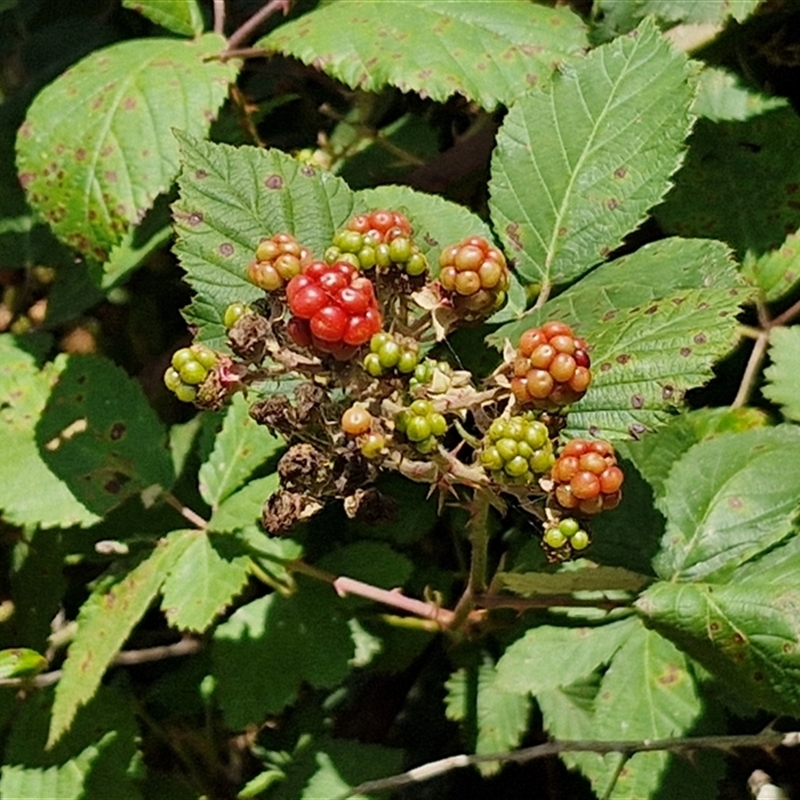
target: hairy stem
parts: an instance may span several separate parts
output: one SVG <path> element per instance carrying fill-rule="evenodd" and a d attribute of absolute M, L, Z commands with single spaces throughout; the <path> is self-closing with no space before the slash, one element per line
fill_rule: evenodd
<path fill-rule="evenodd" d="M 752 394 L 765 356 L 769 341 L 769 330 L 763 330 L 756 340 L 749 358 L 737 393 L 731 405 L 732 408 L 740 408 L 747 404 Z"/>
<path fill-rule="evenodd" d="M 627 756 L 640 752 L 669 751 L 675 752 L 708 749 L 728 751 L 743 747 L 774 748 L 780 746 L 797 746 L 800 742 L 800 732 L 784 733 L 769 728 L 759 734 L 747 735 L 680 737 L 657 740 L 631 741 L 553 741 L 520 750 L 484 755 L 458 755 L 431 762 L 391 777 L 362 783 L 340 796 L 339 800 L 381 791 L 396 790 L 414 783 L 425 781 L 455 769 L 496 761 L 519 764 L 568 752 L 592 752 L 600 754 L 618 753 Z"/>

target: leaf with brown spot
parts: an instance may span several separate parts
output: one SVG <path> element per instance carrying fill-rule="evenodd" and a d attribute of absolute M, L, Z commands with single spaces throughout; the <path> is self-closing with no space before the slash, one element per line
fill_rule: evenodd
<path fill-rule="evenodd" d="M 564 8 L 553 9 L 511 0 L 494 0 L 490 3 L 476 3 L 469 0 L 450 0 L 444 4 L 435 0 L 405 0 L 401 3 L 378 3 L 367 0 L 352 0 L 343 4 L 330 3 L 276 29 L 256 45 L 293 56 L 326 72 L 351 87 L 377 92 L 389 85 L 443 102 L 457 92 L 492 111 L 498 104 L 507 104 L 528 89 L 528 84 L 547 85 L 558 65 L 569 55 L 578 55 L 586 45 L 586 29 L 579 17 Z"/>
<path fill-rule="evenodd" d="M 117 43 L 87 56 L 38 93 L 28 111 L 25 132 L 17 140 L 17 164 L 20 172 L 34 177 L 27 182 L 26 193 L 33 208 L 50 223 L 58 238 L 95 260 L 103 262 L 159 196 L 170 187 L 178 171 L 178 145 L 170 129 L 177 127 L 199 136 L 206 135 L 210 123 L 203 111 L 218 108 L 226 97 L 228 84 L 237 77 L 237 61 L 224 62 L 211 58 L 225 47 L 223 38 L 208 33 L 193 42 L 167 38 L 153 38 Z M 92 104 L 100 98 L 106 98 L 102 108 L 92 110 Z M 149 154 L 140 154 L 140 142 L 148 142 Z"/>
<path fill-rule="evenodd" d="M 104 673 L 156 596 L 173 565 L 192 541 L 192 531 L 176 531 L 161 540 L 151 554 L 111 587 L 105 582 L 84 602 L 78 615 L 76 633 L 68 649 L 61 679 L 57 685 L 47 746 L 52 747 L 69 728 L 78 709 L 89 701 L 97 691 Z M 109 598 L 114 600 L 109 608 Z"/>
<path fill-rule="evenodd" d="M 647 625 L 673 641 L 737 693 L 759 707 L 783 715 L 797 715 L 800 710 L 800 594 L 788 578 L 800 572 L 800 540 L 796 537 L 790 543 L 741 568 L 729 584 L 660 582 L 646 591 L 637 602 L 637 608 Z"/>

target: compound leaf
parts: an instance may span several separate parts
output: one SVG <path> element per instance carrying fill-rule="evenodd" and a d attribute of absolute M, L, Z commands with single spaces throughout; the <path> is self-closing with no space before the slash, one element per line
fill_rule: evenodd
<path fill-rule="evenodd" d="M 598 739 L 603 741 L 660 739 L 685 734 L 700 716 L 701 704 L 685 656 L 668 640 L 640 625 L 628 627 L 626 639 L 616 651 L 607 670 L 594 690 L 584 694 L 574 716 L 565 707 L 570 691 L 550 690 L 538 696 L 548 733 L 557 738 Z M 622 800 L 634 800 L 654 796 L 674 756 L 664 752 L 636 754 L 626 762 L 624 770 L 616 776 L 620 755 L 575 754 L 564 757 L 566 764 L 576 766 L 589 778 L 597 795 Z"/>
<path fill-rule="evenodd" d="M 216 436 L 213 451 L 199 470 L 199 490 L 204 499 L 215 512 L 222 502 L 243 485 L 246 480 L 255 470 L 276 453 L 283 444 L 282 440 L 272 436 L 264 426 L 259 426 L 249 415 L 249 405 L 242 395 L 235 395 L 228 409 L 220 433 Z"/>
<path fill-rule="evenodd" d="M 777 327 L 770 330 L 770 346 L 769 353 L 772 365 L 765 370 L 767 384 L 761 389 L 764 396 L 781 406 L 784 416 L 795 421 L 800 421 L 800 379 L 796 368 L 800 361 L 800 329 L 795 328 Z"/>
<path fill-rule="evenodd" d="M 319 68 L 351 87 L 369 91 L 379 91 L 389 84 L 442 102 L 457 92 L 491 110 L 535 86 L 548 84 L 555 67 L 568 55 L 577 55 L 586 44 L 585 27 L 578 17 L 566 9 L 555 9 L 509 0 L 494 0 L 490 3 L 451 0 L 445 4 L 431 0 L 407 0 L 401 4 L 374 3 L 367 0 L 353 0 L 347 3 L 331 3 L 280 27 L 258 42 L 258 46 L 290 55 Z"/>
<path fill-rule="evenodd" d="M 660 552 L 653 561 L 657 574 L 664 579 L 688 581 L 712 577 L 718 580 L 739 565 L 778 543 L 791 533 L 800 502 L 795 488 L 800 480 L 800 429 L 791 425 L 781 425 L 774 428 L 759 428 L 703 441 L 691 447 L 675 465 L 664 483 L 664 497 L 660 506 L 667 519 L 667 527 Z"/>
<path fill-rule="evenodd" d="M 140 13 L 157 24 L 175 33 L 187 36 L 197 36 L 202 33 L 204 24 L 202 14 L 196 0 L 123 0 L 122 5 Z"/>
<path fill-rule="evenodd" d="M 75 636 L 68 650 L 61 679 L 57 684 L 48 739 L 48 748 L 56 743 L 69 728 L 78 709 L 93 697 L 107 668 L 154 599 L 173 565 L 192 541 L 193 531 L 179 531 L 171 534 L 160 542 L 150 556 L 110 587 L 105 583 L 86 600 L 79 612 Z"/>
<path fill-rule="evenodd" d="M 528 695 L 506 690 L 498 685 L 497 673 L 491 664 L 483 664 L 474 669 L 462 668 L 453 673 L 445 684 L 447 691 L 445 700 L 447 718 L 462 723 L 474 718 L 477 728 L 473 752 L 479 755 L 508 751 L 518 746 L 527 726 L 530 709 L 530 699 Z M 487 776 L 496 773 L 500 768 L 500 762 L 489 762 L 479 765 L 480 772 Z M 476 680 L 476 692 L 474 697 L 469 683 Z"/>
<path fill-rule="evenodd" d="M 203 531 L 196 531 L 187 537 L 191 539 L 164 581 L 161 606 L 169 623 L 176 629 L 202 633 L 226 609 L 247 583 L 249 573 L 250 559 L 243 544 L 233 537 L 209 534 Z"/>
<path fill-rule="evenodd" d="M 593 628 L 573 628 L 546 626 L 539 626 L 530 629 L 518 640 L 509 646 L 497 663 L 498 687 L 506 691 L 534 694 L 561 686 L 567 686 L 578 680 L 586 678 L 602 664 L 608 663 L 636 625 L 630 618 Z"/>
<path fill-rule="evenodd" d="M 800 606 L 800 595 L 792 578 L 800 569 L 800 549 L 795 538 L 791 544 L 743 569 L 730 584 L 660 582 L 651 587 L 637 600 L 637 608 L 647 624 L 672 640 L 735 691 L 758 706 L 780 714 L 796 715 L 800 710 L 800 634 L 797 623 Z"/>
<path fill-rule="evenodd" d="M 105 261 L 112 249 L 142 219 L 158 195 L 169 188 L 178 172 L 178 147 L 170 129 L 181 128 L 197 136 L 204 136 L 239 69 L 236 62 L 210 59 L 224 48 L 224 40 L 216 34 L 207 34 L 191 42 L 170 38 L 152 38 L 118 43 L 90 54 L 56 79 L 37 95 L 19 132 L 17 142 L 19 176 L 31 205 L 66 243 L 96 261 Z"/>
<path fill-rule="evenodd" d="M 623 37 L 596 49 L 586 59 L 570 62 L 549 90 L 529 93 L 512 106 L 499 133 L 492 164 L 490 211 L 492 220 L 521 277 L 531 283 L 558 284 L 574 280 L 600 261 L 646 218 L 647 211 L 663 198 L 670 186 L 670 177 L 683 160 L 683 142 L 692 126 L 689 108 L 694 93 L 687 58 L 673 49 L 650 20 L 631 37 Z"/>
<path fill-rule="evenodd" d="M 260 721 L 268 714 L 277 713 L 294 700 L 302 684 L 306 682 L 317 688 L 334 686 L 347 674 L 354 649 L 349 626 L 331 587 L 298 580 L 299 590 L 289 598 L 276 593 L 258 599 L 240 608 L 215 631 L 212 654 L 213 673 L 217 680 L 218 698 L 228 725 L 235 729 Z"/>

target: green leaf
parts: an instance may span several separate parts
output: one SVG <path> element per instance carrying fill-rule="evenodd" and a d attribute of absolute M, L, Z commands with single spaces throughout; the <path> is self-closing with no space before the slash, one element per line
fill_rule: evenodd
<path fill-rule="evenodd" d="M 43 460 L 52 473 L 63 481 L 78 500 L 90 511 L 100 515 L 154 485 L 167 490 L 175 479 L 166 440 L 166 432 L 147 401 L 138 383 L 130 379 L 124 371 L 105 358 L 97 356 L 71 356 L 60 372 L 36 428 L 36 439 Z"/>
<path fill-rule="evenodd" d="M 742 274 L 748 282 L 759 289 L 765 301 L 773 301 L 783 296 L 795 287 L 800 277 L 800 250 L 798 246 L 799 232 L 788 233 L 781 245 L 760 255 L 756 255 L 749 251 L 744 256 L 741 267 Z"/>
<path fill-rule="evenodd" d="M 32 104 L 17 139 L 19 177 L 30 203 L 63 241 L 96 261 L 103 261 L 131 227 L 139 223 L 158 195 L 168 189 L 178 171 L 178 146 L 170 130 L 176 126 L 203 137 L 238 71 L 237 62 L 210 59 L 225 47 L 223 38 L 210 33 L 190 43 L 172 38 L 152 38 L 118 43 L 88 55 L 40 92 Z"/>
<path fill-rule="evenodd" d="M 279 232 L 291 233 L 320 258 L 338 228 L 343 227 L 352 212 L 352 194 L 342 179 L 304 164 L 277 150 L 266 150 L 250 147 L 236 148 L 180 137 L 182 149 L 182 170 L 178 180 L 180 196 L 173 209 L 178 238 L 175 248 L 190 284 L 197 294 L 184 315 L 199 328 L 199 338 L 214 347 L 225 347 L 226 333 L 221 321 L 226 306 L 235 301 L 250 302 L 265 294 L 246 279 L 246 270 L 260 240 Z"/>
<path fill-rule="evenodd" d="M 269 786 L 278 779 L 276 773 L 280 774 L 282 779 L 269 795 L 277 800 L 319 800 L 323 798 L 337 798 L 346 795 L 350 789 L 366 781 L 383 778 L 396 773 L 402 769 L 402 751 L 376 745 L 324 736 L 313 740 L 305 736 L 292 756 L 292 760 L 287 766 L 273 767 L 265 775 L 265 781 Z M 354 800 L 377 800 L 378 795 L 353 795 Z M 239 795 L 243 797 L 256 795 Z"/>
<path fill-rule="evenodd" d="M 535 313 L 500 328 L 488 341 L 499 344 L 506 336 L 514 343 L 523 331 L 545 319 L 562 319 L 571 324 L 589 342 L 592 361 L 593 383 L 584 399 L 571 408 L 568 431 L 574 436 L 588 433 L 610 439 L 637 436 L 668 421 L 688 389 L 703 384 L 712 377 L 712 365 L 729 351 L 738 338 L 736 314 L 747 293 L 739 285 L 729 251 L 721 243 L 698 240 L 667 239 L 646 246 L 632 254 L 603 265 Z"/>
<path fill-rule="evenodd" d="M 513 0 L 494 0 L 491 4 L 452 0 L 445 4 L 431 0 L 406 0 L 401 4 L 376 3 L 362 0 L 343 3 L 331 3 L 276 29 L 256 45 L 295 57 L 322 70 L 351 87 L 374 92 L 390 85 L 442 102 L 457 92 L 491 110 L 501 103 L 506 104 L 530 88 L 548 84 L 554 69 L 566 56 L 579 54 L 586 44 L 585 29 L 579 18 L 566 9 L 553 9 Z"/>
<path fill-rule="evenodd" d="M 215 511 L 225 499 L 242 486 L 249 476 L 283 446 L 282 440 L 271 435 L 266 427 L 258 425 L 249 415 L 249 404 L 242 395 L 236 394 L 228 409 L 220 432 L 215 439 L 214 449 L 199 471 L 199 486 L 202 497 Z"/>
<path fill-rule="evenodd" d="M 28 678 L 37 675 L 47 667 L 48 662 L 41 654 L 29 648 L 18 648 L 0 649 L 0 679 L 15 678 Z"/>
<path fill-rule="evenodd" d="M 338 683 L 347 674 L 354 649 L 347 621 L 341 611 L 342 607 L 331 587 L 298 580 L 299 590 L 289 598 L 273 594 L 258 599 L 240 608 L 215 631 L 212 654 L 214 675 L 217 681 L 217 696 L 229 727 L 236 729 L 262 721 L 267 714 L 275 714 L 294 701 L 304 681 L 316 688 L 330 687 Z"/>
<path fill-rule="evenodd" d="M 649 15 L 653 15 L 665 23 L 673 25 L 677 23 L 692 24 L 720 24 L 731 17 L 741 22 L 755 10 L 763 0 L 676 0 L 598 0 L 596 13 L 602 14 L 602 26 L 616 34 L 626 33 L 640 20 Z"/>
<path fill-rule="evenodd" d="M 447 718 L 459 722 L 474 720 L 478 729 L 474 745 L 474 752 L 479 755 L 509 751 L 518 746 L 526 730 L 530 711 L 530 698 L 517 692 L 510 692 L 498 685 L 497 673 L 491 664 L 483 664 L 474 669 L 460 669 L 453 673 L 445 684 L 447 691 L 445 701 Z M 478 765 L 481 772 L 485 777 L 496 773 L 501 767 L 500 762 L 489 762 Z"/>
<path fill-rule="evenodd" d="M 650 581 L 648 577 L 620 567 L 602 566 L 591 566 L 578 570 L 562 571 L 554 573 L 533 572 L 523 573 L 497 573 L 494 580 L 498 582 L 499 586 L 521 596 L 530 597 L 539 594 L 566 594 L 578 591 L 596 591 L 619 590 L 638 592 Z"/>
<path fill-rule="evenodd" d="M 775 327 L 770 332 L 770 343 L 769 356 L 773 364 L 765 370 L 766 384 L 762 389 L 763 395 L 780 406 L 785 417 L 795 421 L 800 421 L 800 378 L 797 371 L 797 366 L 800 362 L 800 328 Z"/>
<path fill-rule="evenodd" d="M 260 520 L 264 503 L 279 486 L 279 477 L 277 473 L 273 473 L 265 477 L 249 481 L 243 488 L 228 496 L 213 513 L 208 525 L 209 530 L 220 533 L 227 533 L 247 527 Z"/>
<path fill-rule="evenodd" d="M 137 755 L 138 728 L 129 699 L 116 690 L 101 686 L 96 696 L 78 715 L 71 731 L 51 750 L 46 747 L 48 726 L 53 698 L 52 689 L 31 693 L 17 711 L 0 770 L 0 792 L 4 798 L 19 800 L 41 800 L 53 798 L 60 800 L 107 800 L 112 786 L 114 800 L 141 800 L 141 794 L 133 776 L 133 768 Z"/>
<path fill-rule="evenodd" d="M 586 59 L 571 62 L 548 91 L 530 93 L 512 106 L 500 130 L 492 163 L 490 210 L 493 222 L 521 276 L 530 283 L 559 284 L 574 280 L 603 259 L 647 216 L 647 211 L 663 198 L 670 186 L 669 178 L 683 160 L 683 142 L 691 127 L 689 108 L 694 92 L 687 57 L 673 50 L 652 22 L 644 22 L 635 36 L 622 38 L 596 49 Z"/>
<path fill-rule="evenodd" d="M 82 606 L 78 617 L 76 634 L 68 650 L 61 679 L 57 685 L 47 746 L 55 744 L 69 728 L 78 709 L 93 697 L 107 668 L 154 599 L 173 565 L 192 541 L 193 531 L 177 531 L 162 540 L 149 557 L 109 588 L 105 584 L 91 595 Z"/>
<path fill-rule="evenodd" d="M 768 96 L 745 86 L 738 75 L 720 68 L 706 67 L 700 75 L 697 94 L 692 110 L 697 115 L 714 121 L 729 120 L 743 120 L 762 114 L 775 108 L 786 107 L 786 98 Z"/>
<path fill-rule="evenodd" d="M 497 664 L 498 686 L 506 691 L 534 694 L 561 686 L 567 686 L 580 679 L 587 677 L 602 664 L 608 663 L 636 626 L 635 620 L 628 618 L 593 628 L 568 628 L 542 625 L 529 629 L 524 636 L 509 646 Z"/>
<path fill-rule="evenodd" d="M 196 531 L 186 535 L 189 541 L 164 582 L 161 608 L 171 626 L 184 631 L 201 632 L 207 629 L 226 609 L 245 586 L 249 575 L 250 559 L 241 543 L 235 538 Z"/>
<path fill-rule="evenodd" d="M 713 576 L 716 581 L 724 578 L 736 567 L 778 543 L 791 533 L 800 503 L 795 487 L 800 483 L 800 429 L 790 425 L 757 429 L 703 441 L 691 447 L 675 465 L 664 483 L 665 493 L 661 508 L 668 521 L 661 551 L 653 561 L 657 574 L 666 580 L 693 581 Z"/>
<path fill-rule="evenodd" d="M 767 416 L 757 408 L 728 408 L 720 407 L 694 410 L 679 415 L 658 431 L 646 435 L 639 441 L 619 443 L 618 450 L 633 462 L 638 470 L 651 486 L 658 502 L 665 494 L 665 483 L 673 467 L 690 448 L 701 441 L 729 433 L 734 433 L 765 426 L 767 422 Z"/>
<path fill-rule="evenodd" d="M 700 119 L 689 141 L 689 153 L 683 168 L 675 177 L 675 188 L 656 212 L 657 220 L 666 231 L 684 236 L 702 236 L 724 240 L 733 247 L 742 259 L 749 255 L 756 258 L 782 244 L 788 232 L 800 229 L 800 170 L 793 143 L 800 135 L 800 120 L 792 108 L 782 108 L 742 121 L 713 122 Z"/>
<path fill-rule="evenodd" d="M 37 365 L 41 348 L 37 342 L 50 345 L 46 339 L 19 338 L 4 333 L 0 338 L 0 395 L 5 399 L 0 412 L 0 442 L 4 456 L 0 461 L 0 502 L 6 522 L 19 525 L 36 524 L 46 528 L 92 525 L 101 519 L 77 499 L 65 482 L 54 475 L 43 460 L 36 442 L 35 427 L 46 404 L 49 392 L 59 373 L 68 364 L 64 356 L 39 371 Z M 38 487 L 36 492 L 30 492 L 31 485 Z"/>
<path fill-rule="evenodd" d="M 661 582 L 654 585 L 637 600 L 637 608 L 647 624 L 672 640 L 737 693 L 760 707 L 780 714 L 797 715 L 800 711 L 800 640 L 797 623 L 800 595 L 789 576 L 797 575 L 800 568 L 800 552 L 796 546 L 789 548 L 788 556 L 765 568 L 755 561 L 748 573 L 727 584 Z"/>
<path fill-rule="evenodd" d="M 671 642 L 635 623 L 628 631 L 624 642 L 616 651 L 592 699 L 583 696 L 582 712 L 574 716 L 564 708 L 564 694 L 559 697 L 552 690 L 539 696 L 546 728 L 552 736 L 606 741 L 625 740 L 651 740 L 683 735 L 689 731 L 700 716 L 701 704 L 685 657 Z M 637 800 L 654 797 L 671 762 L 676 757 L 664 752 L 636 754 L 626 762 L 623 771 L 614 779 L 621 755 L 574 754 L 564 758 L 568 764 L 577 765 L 589 779 L 597 795 L 622 800 Z"/>
<path fill-rule="evenodd" d="M 202 33 L 204 24 L 201 12 L 195 0 L 122 0 L 122 5 L 140 13 L 157 24 L 175 33 L 188 36 L 198 36 Z"/>

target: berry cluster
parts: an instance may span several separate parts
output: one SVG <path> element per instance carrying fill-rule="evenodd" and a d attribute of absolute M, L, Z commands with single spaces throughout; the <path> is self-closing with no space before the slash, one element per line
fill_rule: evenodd
<path fill-rule="evenodd" d="M 567 555 L 572 551 L 581 551 L 586 549 L 592 541 L 588 532 L 582 528 L 577 519 L 571 517 L 567 517 L 547 526 L 543 538 L 544 545 L 554 551 L 560 551 Z"/>
<path fill-rule="evenodd" d="M 442 287 L 451 298 L 456 309 L 470 316 L 485 316 L 498 308 L 504 303 L 510 280 L 509 272 L 505 258 L 501 252 L 481 237 L 470 237 L 457 244 L 444 248 L 439 259 L 440 270 L 439 279 Z"/>
<path fill-rule="evenodd" d="M 181 399 L 205 408 L 218 408 L 236 392 L 252 387 L 263 393 L 276 376 L 296 377 L 293 399 L 277 391 L 251 405 L 251 417 L 285 437 L 291 446 L 279 470 L 283 488 L 270 501 L 269 531 L 282 531 L 322 506 L 323 497 L 343 497 L 347 514 L 355 514 L 379 473 L 390 469 L 466 501 L 468 492 L 484 492 L 496 507 L 503 507 L 502 492 L 541 520 L 542 545 L 551 560 L 564 560 L 589 547 L 591 537 L 579 521 L 618 504 L 623 476 L 609 443 L 575 439 L 554 456 L 569 405 L 582 397 L 592 381 L 587 344 L 564 322 L 551 321 L 525 332 L 502 366 L 480 387 L 470 372 L 424 354 L 459 324 L 488 316 L 503 304 L 511 279 L 504 255 L 483 237 L 471 236 L 441 250 L 439 278 L 427 279 L 428 264 L 414 240 L 410 221 L 398 211 L 379 210 L 353 217 L 335 236 L 321 261 L 287 232 L 262 239 L 245 274 L 268 295 L 252 303 L 234 302 L 222 314 L 230 354 L 215 353 L 200 344 L 176 351 L 163 382 Z"/>
<path fill-rule="evenodd" d="M 571 327 L 562 322 L 550 321 L 538 328 L 529 329 L 521 336 L 512 366 L 513 374 L 511 390 L 519 404 L 553 411 L 582 399 L 591 382 L 590 361 L 586 343 L 581 339 L 575 337 Z"/>
<path fill-rule="evenodd" d="M 290 309 L 294 317 L 290 322 L 288 330 L 295 342 L 303 347 L 312 346 L 319 351 L 346 356 L 341 350 L 361 346 L 381 329 L 382 321 L 372 284 L 369 279 L 361 276 L 351 264 L 344 262 L 330 264 L 315 260 L 303 268 L 302 273 L 291 279 L 286 288 L 286 295 Z"/>
<path fill-rule="evenodd" d="M 427 271 L 427 261 L 412 238 L 413 230 L 407 218 L 402 213 L 385 210 L 379 210 L 355 216 L 348 222 L 346 227 L 335 234 L 332 245 L 325 251 L 325 259 L 329 264 L 344 260 L 361 270 L 396 268 L 412 277 L 424 275 Z"/>
<path fill-rule="evenodd" d="M 428 454 L 435 450 L 439 439 L 446 433 L 448 425 L 444 415 L 436 411 L 429 400 L 417 399 L 395 416 L 395 428 L 411 442 L 419 453 Z"/>
<path fill-rule="evenodd" d="M 217 356 L 213 351 L 203 345 L 196 344 L 189 347 L 179 349 L 173 354 L 170 367 L 165 372 L 163 378 L 165 386 L 175 394 L 178 399 L 184 402 L 192 402 L 196 399 L 199 385 L 205 381 L 210 371 L 217 363 Z"/>
<path fill-rule="evenodd" d="M 550 469 L 554 461 L 553 450 L 547 427 L 540 421 L 529 415 L 493 419 L 482 444 L 479 459 L 484 468 L 490 471 L 493 477 L 498 483 L 511 482 L 522 484 L 530 484 Z"/>
<path fill-rule="evenodd" d="M 620 490 L 624 477 L 622 470 L 618 467 L 613 447 L 610 443 L 600 440 L 573 439 L 562 449 L 551 470 L 551 477 L 554 483 L 554 497 L 560 507 L 569 510 L 575 510 L 587 515 L 592 515 L 617 506 L 620 500 Z"/>
<path fill-rule="evenodd" d="M 372 336 L 370 343 L 370 351 L 364 358 L 362 362 L 365 370 L 373 377 L 381 377 L 393 370 L 405 375 L 414 372 L 418 365 L 420 356 L 418 342 L 408 338 L 394 336 L 387 332 L 382 331 Z"/>
<path fill-rule="evenodd" d="M 294 237 L 287 233 L 279 233 L 260 242 L 256 250 L 256 259 L 249 264 L 247 271 L 248 280 L 269 293 L 281 289 L 294 277 L 300 274 L 302 267 L 309 263 L 311 258 L 310 251 L 300 245 Z"/>

